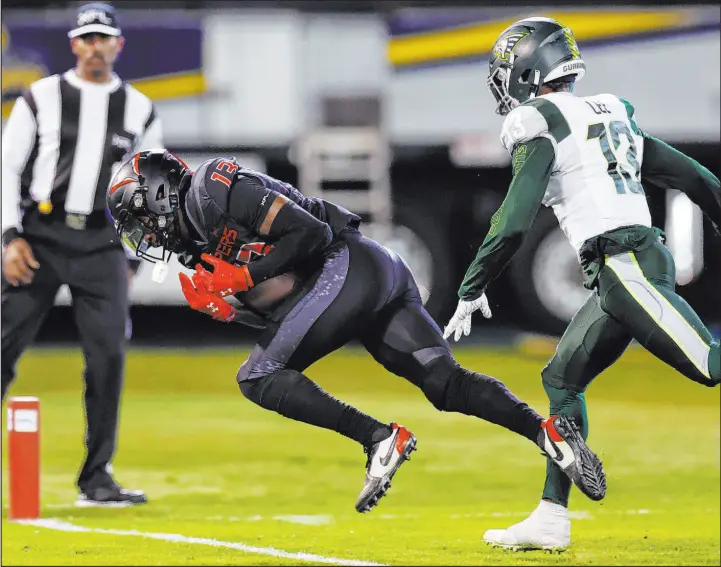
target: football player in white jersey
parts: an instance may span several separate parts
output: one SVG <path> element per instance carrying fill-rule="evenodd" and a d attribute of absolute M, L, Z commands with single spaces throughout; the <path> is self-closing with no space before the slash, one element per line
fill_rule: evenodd
<path fill-rule="evenodd" d="M 550 401 L 550 414 L 570 415 L 587 437 L 588 425 L 584 393 L 590 382 L 618 359 L 633 339 L 690 379 L 707 386 L 716 386 L 721 379 L 721 353 L 719 345 L 691 307 L 675 293 L 675 263 L 664 243 L 663 231 L 653 228 L 642 180 L 662 189 L 679 189 L 702 209 L 718 232 L 721 227 L 721 191 L 718 178 L 697 162 L 638 128 L 631 103 L 609 93 L 581 98 L 573 94 L 574 82 L 582 79 L 586 68 L 570 29 L 549 18 L 528 18 L 514 23 L 500 35 L 491 54 L 488 86 L 497 101 L 497 112 L 505 117 L 500 139 L 513 158 L 513 178 L 509 191 L 459 289 L 460 302 L 443 335 L 457 340 L 470 333 L 472 312 L 480 309 L 485 317 L 491 316 L 484 290 L 515 254 L 542 204 L 553 208 L 560 225 L 576 251 L 585 276 L 584 286 L 594 291 L 569 324 L 552 359 L 542 371 L 542 382 Z M 567 510 L 571 482 L 549 462 L 541 502 L 531 516 L 507 529 L 487 530 L 484 541 L 512 549 L 564 548 L 570 544 L 570 523 Z"/>

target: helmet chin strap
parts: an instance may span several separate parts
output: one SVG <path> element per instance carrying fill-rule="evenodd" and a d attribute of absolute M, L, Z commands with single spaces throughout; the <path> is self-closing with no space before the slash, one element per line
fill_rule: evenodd
<path fill-rule="evenodd" d="M 533 78 L 530 82 L 532 88 L 530 92 L 529 100 L 535 98 L 538 94 L 541 84 L 540 75 L 540 71 L 535 70 L 533 74 Z"/>
<path fill-rule="evenodd" d="M 159 284 L 164 282 L 168 274 L 169 270 L 168 263 L 171 258 L 173 253 L 178 254 L 182 252 L 181 240 L 182 236 L 180 226 L 180 219 L 176 212 L 175 218 L 167 228 L 167 232 L 164 238 L 162 259 L 154 262 L 153 268 L 151 276 L 152 281 Z"/>

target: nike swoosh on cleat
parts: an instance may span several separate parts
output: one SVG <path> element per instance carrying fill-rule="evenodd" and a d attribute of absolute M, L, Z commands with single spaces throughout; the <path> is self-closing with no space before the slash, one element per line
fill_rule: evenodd
<path fill-rule="evenodd" d="M 391 442 L 387 454 L 383 457 L 380 458 L 380 465 L 386 466 L 390 463 L 395 445 L 395 441 L 398 435 L 399 429 L 395 429 L 395 430 L 391 436 Z"/>
<path fill-rule="evenodd" d="M 564 458 L 564 454 L 558 446 L 551 437 L 547 429 L 544 432 L 545 437 L 550 445 L 554 450 L 556 454 L 553 457 L 546 449 L 546 454 L 551 458 L 557 461 L 562 461 Z"/>
<path fill-rule="evenodd" d="M 546 448 L 544 443 L 542 456 L 550 458 L 556 461 L 562 461 L 564 457 L 563 453 L 561 451 L 555 443 L 551 439 L 546 439 L 555 452 L 555 456 L 551 454 L 550 450 Z"/>
<path fill-rule="evenodd" d="M 552 446 L 557 454 L 552 458 L 557 461 L 562 461 L 564 457 L 563 453 L 553 441 L 551 441 Z"/>

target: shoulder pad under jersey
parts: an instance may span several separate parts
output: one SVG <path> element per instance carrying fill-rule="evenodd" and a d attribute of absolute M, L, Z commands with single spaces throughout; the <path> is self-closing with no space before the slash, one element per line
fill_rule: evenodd
<path fill-rule="evenodd" d="M 506 117 L 502 126 L 500 138 L 502 145 L 511 153 L 518 144 L 527 142 L 535 138 L 548 135 L 548 125 L 544 117 L 535 107 L 528 105 L 522 105 L 513 109 Z"/>

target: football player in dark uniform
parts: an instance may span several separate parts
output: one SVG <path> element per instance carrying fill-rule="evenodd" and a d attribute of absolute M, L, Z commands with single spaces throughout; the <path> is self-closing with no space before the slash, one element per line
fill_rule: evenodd
<path fill-rule="evenodd" d="M 295 420 L 330 429 L 360 443 L 367 454 L 365 483 L 355 507 L 360 513 L 372 509 L 390 486 L 392 476 L 415 448 L 417 440 L 409 430 L 395 422 L 383 423 L 329 395 L 303 373 L 308 366 L 353 340 L 359 340 L 378 363 L 417 386 L 437 409 L 479 417 L 522 435 L 543 450 L 591 500 L 601 500 L 607 487 L 602 466 L 571 421 L 562 415 L 546 421 L 494 378 L 462 368 L 455 360 L 438 326 L 424 309 L 416 283 L 406 263 L 397 254 L 361 234 L 359 216 L 325 200 L 304 197 L 294 186 L 238 165 L 233 158 L 220 157 L 206 161 L 194 172 L 167 150 L 141 151 L 119 169 L 108 189 L 107 204 L 122 243 L 140 257 L 157 263 L 153 271 L 161 271 L 173 252 L 184 266 L 195 270 L 192 278 L 180 273 L 180 284 L 191 307 L 224 322 L 237 321 L 263 330 L 256 345 L 236 375 L 242 394 L 257 405 Z"/>

